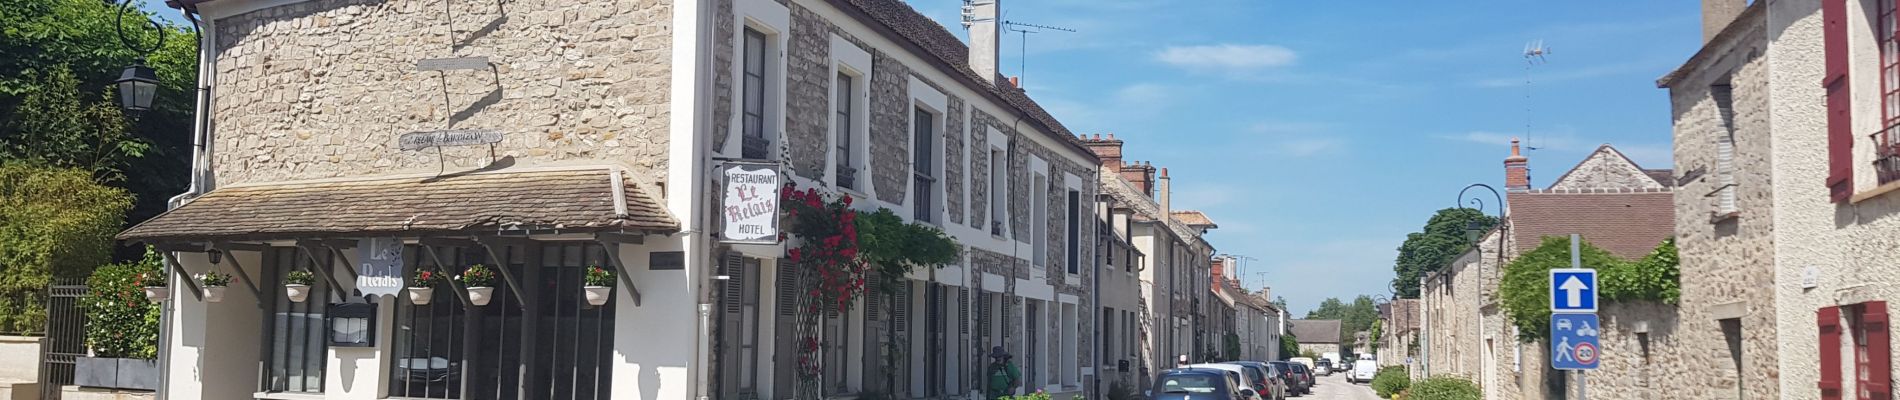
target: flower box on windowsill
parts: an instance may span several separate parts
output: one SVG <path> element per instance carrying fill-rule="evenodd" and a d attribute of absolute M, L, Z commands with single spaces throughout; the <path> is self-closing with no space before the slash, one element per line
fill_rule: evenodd
<path fill-rule="evenodd" d="M 153 391 L 157 390 L 160 374 L 156 360 L 120 358 L 75 357 L 74 384 L 83 387 Z"/>

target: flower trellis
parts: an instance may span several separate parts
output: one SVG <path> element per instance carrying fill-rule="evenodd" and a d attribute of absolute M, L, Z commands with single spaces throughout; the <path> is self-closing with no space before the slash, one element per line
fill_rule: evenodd
<path fill-rule="evenodd" d="M 780 193 L 784 217 L 791 221 L 789 233 L 802 241 L 798 246 L 787 250 L 787 259 L 794 264 L 799 272 L 799 287 L 806 291 L 800 298 L 797 307 L 801 312 L 797 320 L 798 372 L 797 397 L 801 399 L 816 399 L 822 396 L 823 362 L 819 324 L 821 315 L 846 312 L 857 296 L 864 292 L 867 264 L 858 257 L 858 236 L 855 224 L 856 212 L 851 209 L 852 197 L 823 194 L 814 189 L 799 190 L 793 185 L 787 185 Z"/>

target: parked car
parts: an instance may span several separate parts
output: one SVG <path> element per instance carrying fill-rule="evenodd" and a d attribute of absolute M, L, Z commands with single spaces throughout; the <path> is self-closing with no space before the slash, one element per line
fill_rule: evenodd
<path fill-rule="evenodd" d="M 1242 400 L 1249 398 L 1254 391 L 1249 388 L 1242 388 L 1234 372 L 1222 369 L 1202 368 L 1179 368 L 1161 371 L 1146 396 L 1150 400 Z"/>
<path fill-rule="evenodd" d="M 1300 393 L 1307 394 L 1312 394 L 1312 388 L 1317 382 L 1310 368 L 1303 364 L 1295 363 L 1291 363 L 1294 374 L 1299 380 Z"/>
<path fill-rule="evenodd" d="M 1334 370 L 1333 365 L 1331 360 L 1322 358 L 1315 361 L 1315 365 L 1313 369 L 1316 371 L 1319 376 L 1329 376 Z"/>
<path fill-rule="evenodd" d="M 1285 389 L 1285 393 L 1289 396 L 1298 396 L 1303 393 L 1300 384 L 1302 381 L 1294 371 L 1293 363 L 1286 361 L 1273 361 L 1267 363 L 1273 368 L 1277 378 L 1281 381 L 1282 385 Z"/>
<path fill-rule="evenodd" d="M 1200 364 L 1193 364 L 1180 367 L 1182 369 L 1212 369 L 1225 371 L 1230 373 L 1240 387 L 1254 389 L 1253 393 L 1261 393 L 1260 389 L 1256 387 L 1251 383 L 1255 381 L 1246 367 L 1241 365 L 1228 363 L 1204 363 Z M 1261 400 L 1257 397 L 1249 396 L 1248 399 Z"/>
<path fill-rule="evenodd" d="M 1271 364 L 1257 361 L 1235 361 L 1226 363 L 1240 365 L 1258 373 L 1255 384 L 1256 390 L 1260 392 L 1264 399 L 1275 400 L 1284 400 L 1287 395 L 1285 383 Z M 1256 377 L 1254 374 L 1249 377 Z"/>
<path fill-rule="evenodd" d="M 1306 357 L 1295 357 L 1288 360 L 1299 364 L 1305 365 L 1309 369 L 1313 369 L 1316 365 L 1315 359 Z"/>
<path fill-rule="evenodd" d="M 1376 361 L 1370 360 L 1359 360 L 1354 363 L 1353 369 L 1347 377 L 1348 381 L 1352 383 L 1370 383 L 1374 378 L 1378 372 L 1379 367 Z"/>

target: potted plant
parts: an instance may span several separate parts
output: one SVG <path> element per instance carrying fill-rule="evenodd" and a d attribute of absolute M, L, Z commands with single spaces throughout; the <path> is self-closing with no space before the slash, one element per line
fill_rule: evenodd
<path fill-rule="evenodd" d="M 168 300 L 170 295 L 167 284 L 165 272 L 162 270 L 144 272 L 137 275 L 135 279 L 135 286 L 141 287 L 146 298 L 151 301 L 156 302 L 162 302 Z"/>
<path fill-rule="evenodd" d="M 142 260 L 104 265 L 95 269 L 87 279 L 88 296 L 75 300 L 85 315 L 84 332 L 86 354 L 72 358 L 71 384 L 83 387 L 152 391 L 156 389 L 161 376 L 157 362 L 160 306 L 147 298 L 142 288 L 158 283 L 157 279 L 165 277 L 158 252 L 148 250 L 147 256 Z"/>
<path fill-rule="evenodd" d="M 209 271 L 196 277 L 202 286 L 202 290 L 203 300 L 207 302 L 221 302 L 225 290 L 231 280 L 231 275 L 220 273 L 216 271 Z"/>
<path fill-rule="evenodd" d="M 612 290 L 615 283 L 615 276 L 613 272 L 597 266 L 592 266 L 585 272 L 583 288 L 586 300 L 590 305 L 599 306 L 604 304 L 610 300 L 613 294 Z"/>
<path fill-rule="evenodd" d="M 495 281 L 495 272 L 482 264 L 476 264 L 469 267 L 460 275 L 456 276 L 456 281 L 462 283 L 467 291 L 470 302 L 477 306 L 484 306 L 492 300 L 493 285 Z"/>
<path fill-rule="evenodd" d="M 418 270 L 415 274 L 413 280 L 407 288 L 406 291 L 411 302 L 415 305 L 429 305 L 433 297 L 433 286 L 439 277 L 434 270 Z"/>
<path fill-rule="evenodd" d="M 310 271 L 298 269 L 288 272 L 285 277 L 285 286 L 286 294 L 290 301 L 300 303 L 305 301 L 309 294 L 309 288 L 315 281 L 314 275 Z"/>

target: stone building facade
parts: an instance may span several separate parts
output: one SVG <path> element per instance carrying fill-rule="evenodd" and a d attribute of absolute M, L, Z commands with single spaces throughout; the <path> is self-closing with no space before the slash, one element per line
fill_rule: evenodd
<path fill-rule="evenodd" d="M 267 369 L 265 380 L 196 374 L 200 366 L 236 370 L 291 359 L 273 352 L 270 322 L 320 317 L 323 309 L 255 293 L 216 303 L 193 300 L 170 303 L 169 399 L 323 396 L 329 398 L 525 397 L 546 391 L 558 398 L 791 398 L 798 389 L 797 272 L 779 244 L 727 244 L 717 240 L 721 170 L 741 162 L 780 165 L 784 181 L 854 200 L 858 210 L 889 209 L 907 221 L 937 226 L 963 246 L 958 262 L 902 276 L 893 296 L 861 296 L 849 311 L 820 317 L 821 379 L 816 390 L 829 398 L 876 393 L 905 398 L 981 397 L 983 365 L 993 346 L 1011 354 L 1026 374 L 1024 390 L 1085 397 L 1110 365 L 1109 316 L 1131 333 L 1112 337 L 1130 354 L 1145 304 L 1104 313 L 1095 299 L 1110 251 L 1134 259 L 1132 228 L 1114 246 L 1097 202 L 1102 173 L 1093 151 L 996 70 L 996 18 L 974 24 L 971 45 L 897 0 L 526 1 L 431 4 L 358 0 L 182 0 L 171 3 L 205 17 L 212 103 L 204 186 L 183 208 L 121 236 L 174 249 L 182 271 L 216 270 L 205 250 L 223 246 L 267 288 L 281 287 L 286 270 L 353 263 L 352 238 L 392 238 L 407 250 L 402 277 L 422 268 L 463 268 L 486 259 L 507 277 L 499 305 L 475 306 L 445 288 L 433 304 L 324 295 L 338 304 L 378 306 L 376 340 L 362 349 L 312 344 L 298 369 Z M 607 329 L 584 352 L 519 324 L 490 327 L 452 318 L 459 310 L 503 320 L 561 317 Z M 624 276 L 613 303 L 594 307 L 514 280 L 545 280 L 551 288 L 577 289 L 585 265 L 611 265 Z M 261 226 L 242 233 L 208 223 L 221 206 L 233 220 L 287 219 L 322 226 Z M 428 354 L 437 342 L 499 347 L 502 356 Z M 337 268 L 316 286 L 349 294 L 357 270 Z M 422 337 L 418 319 L 447 332 L 470 326 L 471 337 Z M 309 188 L 368 195 L 359 199 L 325 197 Z M 405 133 L 436 134 L 433 146 L 416 144 Z M 204 343 L 230 344 L 246 351 L 205 351 Z M 979 11 L 995 17 L 999 3 Z M 1114 281 L 1132 291 L 1137 280 Z"/>

